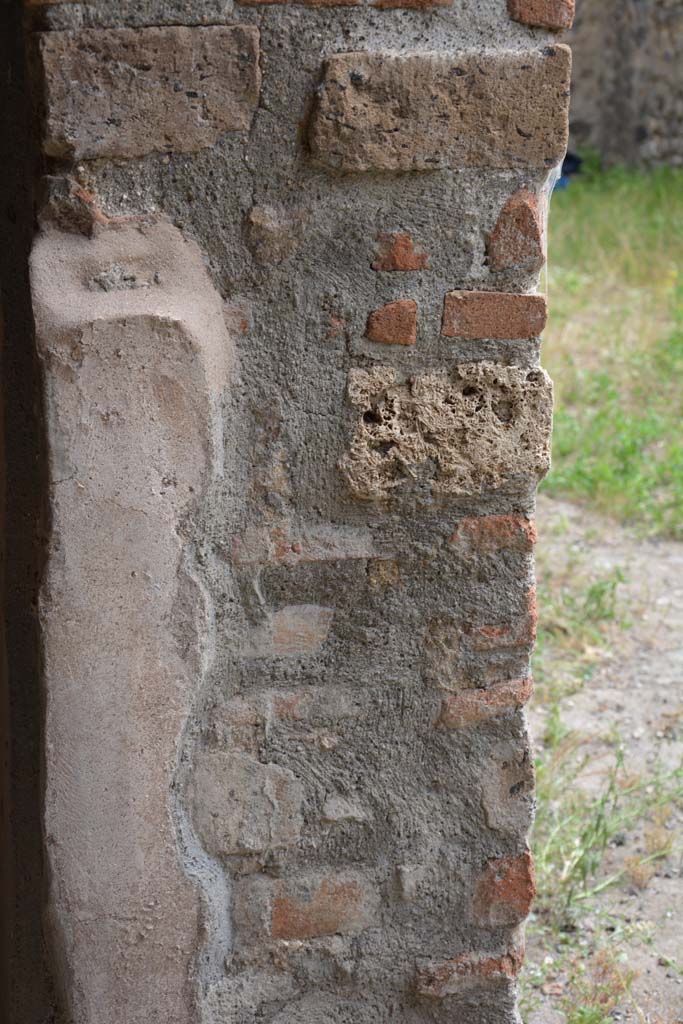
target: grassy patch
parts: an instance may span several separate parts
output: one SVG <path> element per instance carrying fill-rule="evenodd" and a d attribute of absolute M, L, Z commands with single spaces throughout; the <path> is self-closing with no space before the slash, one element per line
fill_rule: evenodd
<path fill-rule="evenodd" d="M 554 439 L 554 467 L 544 486 L 548 492 L 590 502 L 598 510 L 642 526 L 644 530 L 683 538 L 683 445 L 678 427 L 683 411 L 683 245 L 683 170 L 663 169 L 650 173 L 617 169 L 599 174 L 590 170 L 567 190 L 553 195 L 550 225 L 548 288 L 551 308 L 550 325 L 545 337 L 544 360 L 555 381 L 557 400 Z"/>

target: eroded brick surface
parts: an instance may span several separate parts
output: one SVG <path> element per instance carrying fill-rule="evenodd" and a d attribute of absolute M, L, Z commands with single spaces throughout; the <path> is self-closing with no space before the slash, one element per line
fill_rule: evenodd
<path fill-rule="evenodd" d="M 521 969 L 524 959 L 524 948 L 514 948 L 510 951 L 496 956 L 481 954 L 464 954 L 458 957 L 438 963 L 432 963 L 421 966 L 418 970 L 416 984 L 417 991 L 420 996 L 436 999 L 441 999 L 475 989 L 488 979 L 497 979 L 510 980 L 515 978 Z"/>
<path fill-rule="evenodd" d="M 501 858 L 489 863 L 479 877 L 476 883 L 473 907 L 474 914 L 481 923 L 493 927 L 518 924 L 526 918 L 529 913 L 536 894 L 536 887 L 533 858 L 530 852 L 526 851 L 522 856 Z"/>
<path fill-rule="evenodd" d="M 556 31 L 561 31 L 571 28 L 574 20 L 576 4 L 576 0 L 508 0 L 508 9 L 511 17 L 515 20 L 532 26 L 545 28 Z"/>
<path fill-rule="evenodd" d="M 531 697 L 533 686 L 531 678 L 520 680 L 513 680 L 499 683 L 487 689 L 476 689 L 465 690 L 446 699 L 443 703 L 437 726 L 449 729 L 465 728 L 496 717 L 507 712 L 517 710 L 526 704 Z"/>
<path fill-rule="evenodd" d="M 543 232 L 538 200 L 534 195 L 526 190 L 520 190 L 509 199 L 502 210 L 493 231 L 489 237 L 487 247 L 489 265 L 493 271 L 519 270 L 533 272 L 540 270 L 545 262 L 545 254 Z"/>
<path fill-rule="evenodd" d="M 450 292 L 445 299 L 442 326 L 443 336 L 472 340 L 481 339 L 500 339 L 521 340 L 541 336 L 547 321 L 547 307 L 545 298 L 540 295 L 520 295 L 496 292 L 461 292 Z"/>
<path fill-rule="evenodd" d="M 310 143 L 313 156 L 322 164 L 345 171 L 402 171 L 465 167 L 529 167 L 544 169 L 558 165 L 567 146 L 570 52 L 567 47 L 559 46 L 524 53 L 504 52 L 496 55 L 464 53 L 453 55 L 437 53 L 407 55 L 355 53 L 339 54 L 325 61 L 321 92 L 311 125 Z"/>
<path fill-rule="evenodd" d="M 245 26 L 180 27 L 90 30 L 41 33 L 39 43 L 46 108 L 43 145 L 46 155 L 63 158 L 139 157 L 149 153 L 190 152 L 212 145 L 225 131 L 245 131 L 250 125 L 258 100 L 260 84 L 258 29 Z"/>
<path fill-rule="evenodd" d="M 429 256 L 420 246 L 416 246 L 410 234 L 406 232 L 398 232 L 391 234 L 380 234 L 378 241 L 378 257 L 372 264 L 372 269 L 376 271 L 389 272 L 405 272 L 422 270 L 428 267 Z"/>

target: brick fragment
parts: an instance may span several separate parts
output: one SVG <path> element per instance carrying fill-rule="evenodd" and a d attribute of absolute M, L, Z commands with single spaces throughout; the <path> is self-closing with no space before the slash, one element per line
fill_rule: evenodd
<path fill-rule="evenodd" d="M 416 986 L 418 995 L 429 998 L 440 999 L 455 995 L 473 987 L 487 979 L 514 979 L 520 971 L 524 961 L 524 949 L 521 945 L 497 956 L 480 953 L 465 954 L 445 961 L 428 963 L 420 966 L 417 971 Z"/>
<path fill-rule="evenodd" d="M 258 102 L 260 84 L 258 28 L 246 25 L 201 27 L 153 27 L 141 29 L 93 29 L 42 33 L 38 35 L 46 110 L 43 144 L 47 155 L 60 158 L 127 158 L 167 152 L 191 152 L 213 145 L 224 131 L 247 131 Z"/>
<path fill-rule="evenodd" d="M 405 272 L 425 269 L 428 265 L 428 255 L 421 247 L 416 247 L 409 233 L 400 232 L 389 234 L 381 234 L 378 239 L 379 245 L 378 259 L 372 263 L 372 269 L 376 271 L 393 272 Z"/>
<path fill-rule="evenodd" d="M 437 727 L 448 729 L 460 729 L 489 720 L 503 713 L 521 708 L 527 703 L 533 693 L 533 680 L 529 678 L 505 681 L 486 689 L 469 689 L 450 696 L 443 701 L 440 716 L 436 723 Z"/>
<path fill-rule="evenodd" d="M 536 641 L 538 622 L 538 608 L 536 588 L 532 587 L 527 591 L 525 608 L 523 614 L 517 616 L 511 621 L 488 623 L 481 625 L 471 623 L 464 627 L 469 649 L 475 651 L 488 651 L 530 646 Z"/>
<path fill-rule="evenodd" d="M 562 31 L 572 28 L 575 14 L 576 0 L 508 0 L 508 9 L 511 19 L 531 26 L 545 28 L 556 31 Z"/>
<path fill-rule="evenodd" d="M 475 516 L 466 518 L 458 524 L 450 538 L 450 543 L 459 549 L 484 554 L 492 554 L 502 550 L 509 550 L 521 553 L 531 553 L 537 541 L 537 530 L 534 522 L 521 515 L 510 514 L 487 516 Z"/>
<path fill-rule="evenodd" d="M 544 296 L 498 292 L 454 291 L 447 294 L 445 298 L 442 325 L 442 336 L 468 340 L 525 340 L 539 337 L 545 328 L 547 320 L 547 304 Z"/>
<path fill-rule="evenodd" d="M 473 903 L 473 914 L 479 924 L 490 927 L 512 926 L 520 923 L 529 915 L 536 893 L 536 887 L 533 856 L 527 849 L 522 855 L 497 859 L 488 863 L 476 881 Z"/>
<path fill-rule="evenodd" d="M 316 653 L 322 646 L 328 634 L 334 614 L 333 609 L 310 605 L 293 605 L 284 607 L 271 616 L 262 653 L 283 657 L 305 656 Z"/>
<path fill-rule="evenodd" d="M 362 52 L 337 54 L 324 61 L 322 86 L 311 122 L 310 143 L 312 156 L 321 164 L 344 171 L 403 171 L 469 167 L 546 169 L 558 165 L 567 149 L 571 53 L 564 45 L 526 52 L 508 51 L 494 55 L 476 52 L 399 54 Z"/>
<path fill-rule="evenodd" d="M 309 898 L 279 895 L 274 898 L 272 906 L 271 934 L 276 939 L 301 940 L 337 934 L 353 934 L 361 931 L 367 922 L 368 910 L 364 888 L 359 880 L 352 878 L 329 878 L 322 880 Z"/>
<path fill-rule="evenodd" d="M 546 257 L 544 248 L 543 231 L 537 198 L 527 190 L 520 190 L 507 201 L 488 240 L 487 249 L 489 266 L 493 271 L 518 270 L 531 273 L 540 270 L 544 264 Z"/>
<path fill-rule="evenodd" d="M 366 336 L 369 340 L 386 344 L 409 346 L 416 344 L 417 314 L 417 303 L 412 300 L 400 300 L 388 304 L 370 314 L 367 325 Z"/>

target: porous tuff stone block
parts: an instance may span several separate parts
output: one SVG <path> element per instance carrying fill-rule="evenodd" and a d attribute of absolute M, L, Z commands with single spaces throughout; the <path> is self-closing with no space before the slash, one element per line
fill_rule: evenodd
<path fill-rule="evenodd" d="M 537 198 L 527 190 L 520 190 L 507 201 L 488 240 L 487 249 L 489 266 L 494 271 L 518 270 L 530 272 L 535 272 L 541 269 L 545 262 L 543 231 Z"/>
<path fill-rule="evenodd" d="M 511 18 L 516 21 L 536 27 L 546 28 L 552 31 L 562 31 L 572 28 L 575 14 L 576 0 L 508 0 L 508 10 Z"/>
<path fill-rule="evenodd" d="M 528 370 L 484 362 L 458 365 L 452 371 L 426 373 L 401 383 L 392 367 L 351 370 L 348 392 L 350 401 L 358 410 L 357 426 L 348 452 L 340 459 L 341 470 L 352 493 L 361 499 L 386 499 L 396 490 L 408 487 L 411 473 L 429 484 L 434 493 L 457 495 L 476 495 L 511 485 L 531 487 L 548 471 L 552 404 L 552 384 L 543 369 Z"/>
<path fill-rule="evenodd" d="M 390 53 L 343 53 L 328 58 L 324 63 L 321 87 L 311 124 L 310 145 L 314 160 L 330 168 L 345 171 L 405 171 L 468 167 L 549 169 L 561 162 L 567 147 L 571 52 L 565 45 L 524 52 L 503 51 L 497 54 L 428 52 L 405 55 Z"/>
<path fill-rule="evenodd" d="M 203 592 L 184 568 L 181 522 L 194 502 L 201 501 L 220 464 L 218 401 L 231 365 L 231 349 L 222 318 L 222 303 L 210 282 L 197 247 L 167 223 L 109 226 L 92 239 L 53 230 L 37 237 L 32 255 L 31 278 L 38 350 L 43 369 L 51 501 L 51 534 L 40 602 L 45 688 L 45 780 L 44 827 L 49 868 L 48 924 L 58 989 L 68 1018 L 76 1024 L 197 1024 L 190 977 L 206 935 L 203 865 L 174 794 L 183 784 L 179 765 L 183 731 L 202 678 L 205 620 Z M 192 881 L 183 867 L 186 856 L 192 865 Z"/>
<path fill-rule="evenodd" d="M 446 337 L 460 338 L 466 340 L 524 340 L 541 336 L 547 321 L 547 302 L 543 295 L 524 295 L 500 292 L 453 291 L 445 297 L 442 325 L 442 334 Z"/>
<path fill-rule="evenodd" d="M 223 132 L 248 130 L 260 92 L 259 31 L 251 25 L 110 29 L 40 33 L 38 40 L 45 107 L 43 149 L 48 156 L 73 159 L 138 157 L 153 153 L 190 152 L 212 145 Z"/>

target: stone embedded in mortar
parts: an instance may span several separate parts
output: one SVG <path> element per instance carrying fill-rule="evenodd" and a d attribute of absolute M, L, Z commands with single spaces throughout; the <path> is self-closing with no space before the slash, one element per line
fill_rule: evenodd
<path fill-rule="evenodd" d="M 391 234 L 383 233 L 378 236 L 378 253 L 377 258 L 372 264 L 372 269 L 379 272 L 407 272 L 421 270 L 427 268 L 429 260 L 428 255 L 420 246 L 416 246 L 410 234 L 406 232 L 396 232 Z"/>
<path fill-rule="evenodd" d="M 504 292 L 454 291 L 445 296 L 442 323 L 442 336 L 469 340 L 524 340 L 540 337 L 547 323 L 547 303 L 544 296 L 535 294 L 517 294 Z"/>
<path fill-rule="evenodd" d="M 417 320 L 417 303 L 413 300 L 399 300 L 390 303 L 370 313 L 367 324 L 366 337 L 372 341 L 385 344 L 394 345 L 413 346 L 416 342 Z"/>
<path fill-rule="evenodd" d="M 458 365 L 451 371 L 433 371 L 400 383 L 393 368 L 353 369 L 349 375 L 348 397 L 359 412 L 355 432 L 349 449 L 338 465 L 353 495 L 364 500 L 388 499 L 396 489 L 406 490 L 414 480 L 428 481 L 433 493 L 447 495 L 476 495 L 512 486 L 527 488 L 543 477 L 549 468 L 552 403 L 552 383 L 543 369 L 523 369 L 484 362 Z"/>
<path fill-rule="evenodd" d="M 498 745 L 495 757 L 486 776 L 482 780 L 482 804 L 487 824 L 492 830 L 511 837 L 526 836 L 533 820 L 535 775 L 532 757 L 527 742 L 519 743 L 504 741 Z"/>
<path fill-rule="evenodd" d="M 498 955 L 489 955 L 481 953 L 468 953 L 446 961 L 421 963 L 417 968 L 416 991 L 419 996 L 437 999 L 442 999 L 471 991 L 479 987 L 488 979 L 512 980 L 518 975 L 524 961 L 524 947 L 520 946 Z"/>
<path fill-rule="evenodd" d="M 36 238 L 30 266 L 38 353 L 42 363 L 49 459 L 51 531 L 39 610 L 44 654 L 45 774 L 44 826 L 48 866 L 48 936 L 62 1010 L 74 1024 L 193 1024 L 196 1020 L 192 978 L 208 929 L 201 858 L 188 854 L 188 838 L 174 800 L 183 731 L 201 682 L 207 613 L 202 592 L 184 567 L 183 523 L 194 503 L 204 499 L 221 461 L 219 402 L 233 357 L 218 295 L 212 288 L 199 249 L 170 224 L 142 222 L 105 226 L 91 238 L 52 229 Z M 90 285 L 92 280 L 109 275 L 113 266 L 150 286 L 111 291 Z"/>
<path fill-rule="evenodd" d="M 38 42 L 45 108 L 43 147 L 47 156 L 77 159 L 138 157 L 153 153 L 190 152 L 213 145 L 224 131 L 248 131 L 258 102 L 260 89 L 259 34 L 257 27 L 242 25 L 204 27 L 153 27 L 138 29 L 96 29 L 39 33 Z"/>
<path fill-rule="evenodd" d="M 271 936 L 278 939 L 301 940 L 337 934 L 356 934 L 366 928 L 376 904 L 375 894 L 368 891 L 363 878 L 342 875 L 325 878 L 312 885 L 304 885 L 300 896 L 297 889 L 302 887 L 280 883 L 272 902 Z"/>
<path fill-rule="evenodd" d="M 533 693 L 533 685 L 531 677 L 519 680 L 511 680 L 498 683 L 486 689 L 466 689 L 445 699 L 436 726 L 447 729 L 461 729 L 487 721 L 508 712 L 518 710 L 527 703 Z"/>
<path fill-rule="evenodd" d="M 482 926 L 494 928 L 519 925 L 528 915 L 536 895 L 536 887 L 533 856 L 529 850 L 520 855 L 496 859 L 487 864 L 476 881 L 472 909 L 474 919 Z"/>
<path fill-rule="evenodd" d="M 507 51 L 497 54 L 471 52 L 402 54 L 361 52 L 338 54 L 324 60 L 322 82 L 310 127 L 310 146 L 313 159 L 329 168 L 347 171 L 401 171 L 472 167 L 499 169 L 521 167 L 546 170 L 559 164 L 567 148 L 571 52 L 565 45 L 523 52 Z"/>
<path fill-rule="evenodd" d="M 576 0 L 508 0 L 508 10 L 511 18 L 516 21 L 536 27 L 545 28 L 555 31 L 562 31 L 572 28 L 575 14 Z"/>
<path fill-rule="evenodd" d="M 302 212 L 298 211 L 291 213 L 268 206 L 253 206 L 247 215 L 245 231 L 247 245 L 257 263 L 262 265 L 277 264 L 284 262 L 295 254 L 301 242 L 304 220 Z"/>
<path fill-rule="evenodd" d="M 205 751 L 197 756 L 190 784 L 191 810 L 193 821 L 206 849 L 216 856 L 262 854 L 279 847 L 295 845 L 300 835 L 302 820 L 303 787 L 292 772 L 275 764 L 264 764 L 247 754 L 218 751 Z"/>
<path fill-rule="evenodd" d="M 532 273 L 540 270 L 545 262 L 546 256 L 544 246 L 543 231 L 537 198 L 526 189 L 518 191 L 507 201 L 487 242 L 488 266 L 494 271 L 518 270 Z"/>

